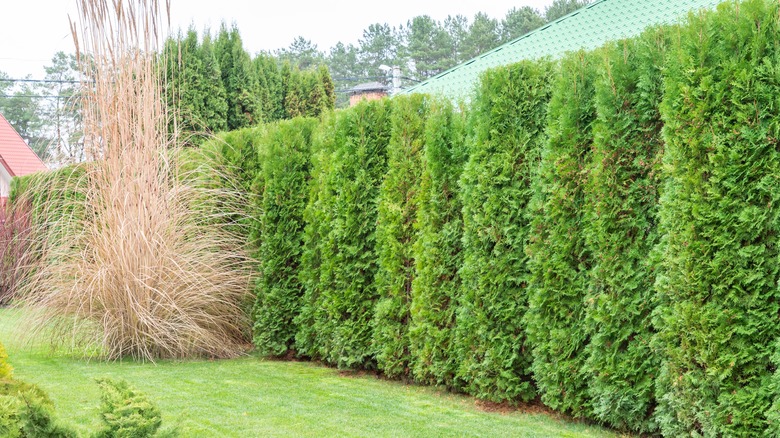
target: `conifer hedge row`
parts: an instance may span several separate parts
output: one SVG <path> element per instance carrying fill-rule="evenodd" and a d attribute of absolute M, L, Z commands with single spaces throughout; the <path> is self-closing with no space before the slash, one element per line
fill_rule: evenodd
<path fill-rule="evenodd" d="M 776 436 L 780 428 L 780 87 L 780 4 L 767 0 L 750 0 L 691 15 L 686 23 L 647 31 L 642 36 L 553 61 L 528 61 L 486 72 L 473 102 L 460 108 L 425 96 L 398 97 L 325 114 L 319 119 L 300 119 L 227 134 L 220 152 L 236 167 L 238 182 L 253 195 L 251 234 L 260 265 L 254 310 L 255 342 L 264 355 L 296 354 L 344 368 L 378 370 L 390 376 L 465 392 L 487 400 L 517 403 L 538 396 L 551 408 L 623 430 L 671 436 Z"/>

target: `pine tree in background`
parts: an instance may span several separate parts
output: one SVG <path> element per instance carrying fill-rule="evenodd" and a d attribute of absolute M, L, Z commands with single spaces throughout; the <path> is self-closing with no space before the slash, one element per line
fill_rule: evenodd
<path fill-rule="evenodd" d="M 587 247 L 583 232 L 587 219 L 585 189 L 593 144 L 593 126 L 596 116 L 594 104 L 594 59 L 601 54 L 578 52 L 563 58 L 549 106 L 548 140 L 542 155 L 535 198 L 531 210 L 534 218 L 530 232 L 531 240 L 528 252 L 530 259 L 531 283 L 526 320 L 528 338 L 533 350 L 533 373 L 543 402 L 553 409 L 580 417 L 589 417 L 592 412 L 588 384 L 589 376 L 585 370 L 586 348 L 589 342 L 589 334 L 586 329 L 584 300 L 588 291 L 592 256 Z"/>
<path fill-rule="evenodd" d="M 233 130 L 254 125 L 262 121 L 262 109 L 256 93 L 257 85 L 257 76 L 249 55 L 244 49 L 238 29 L 234 26 L 229 30 L 224 23 L 220 29 L 215 44 L 215 55 L 218 61 L 222 76 L 222 81 L 226 92 L 227 110 L 227 129 Z"/>
<path fill-rule="evenodd" d="M 427 384 L 453 387 L 458 361 L 454 346 L 455 313 L 459 297 L 460 281 L 458 270 L 462 264 L 462 205 L 458 187 L 458 181 L 468 155 L 465 138 L 465 115 L 463 111 L 456 111 L 448 100 L 434 100 L 431 104 L 425 128 L 425 146 L 421 179 L 417 220 L 419 231 L 419 236 L 414 246 L 415 274 L 412 284 L 411 320 L 409 329 L 410 349 L 413 375 L 416 381 Z"/>
<path fill-rule="evenodd" d="M 529 353 L 523 321 L 527 309 L 528 277 L 525 250 L 529 237 L 530 219 L 527 214 L 527 207 L 531 199 L 531 177 L 539 162 L 539 154 L 545 138 L 544 132 L 553 68 L 547 61 L 521 63 L 488 71 L 483 76 L 474 105 L 473 122 L 476 137 L 460 183 L 463 197 L 463 247 L 464 259 L 460 274 L 462 278 L 462 291 L 458 309 L 456 330 L 457 356 L 460 360 L 458 376 L 466 392 L 480 398 L 498 402 L 528 401 L 534 398 L 535 393 L 530 374 L 531 357 Z"/>
<path fill-rule="evenodd" d="M 415 276 L 414 248 L 418 237 L 416 217 L 419 204 L 425 122 L 427 111 L 426 97 L 420 94 L 408 96 L 399 96 L 393 99 L 393 111 L 390 123 L 392 131 L 388 148 L 388 172 L 384 177 L 378 199 L 378 215 L 376 235 L 376 250 L 379 265 L 376 277 L 376 285 L 379 298 L 377 302 L 373 323 L 373 341 L 377 357 L 378 368 L 389 377 L 407 377 L 410 372 L 410 343 L 409 339 L 410 309 L 412 297 L 412 282 Z"/>
<path fill-rule="evenodd" d="M 665 91 L 662 109 L 666 147 L 664 162 L 667 179 L 662 196 L 660 228 L 664 234 L 661 268 L 657 282 L 660 301 L 657 313 L 658 345 L 663 361 L 657 385 L 659 423 L 665 436 L 761 436 L 775 413 L 770 410 L 774 398 L 772 376 L 778 364 L 771 361 L 780 332 L 777 313 L 780 308 L 780 189 L 779 108 L 780 80 L 779 8 L 777 1 L 751 0 L 738 4 L 725 2 L 714 12 L 692 15 L 679 33 L 665 73 Z"/>
<path fill-rule="evenodd" d="M 654 381 L 659 369 L 659 358 L 650 345 L 653 334 L 651 316 L 655 303 L 655 273 L 651 252 L 660 238 L 656 226 L 661 180 L 661 161 L 664 145 L 661 135 L 662 124 L 659 107 L 663 94 L 662 62 L 667 52 L 669 29 L 650 30 L 638 38 L 611 44 L 606 50 L 603 63 L 595 64 L 600 72 L 595 84 L 597 119 L 593 126 L 594 136 L 592 162 L 587 186 L 588 218 L 583 224 L 583 231 L 592 256 L 590 287 L 586 297 L 586 325 L 592 336 L 587 347 L 590 396 L 596 418 L 616 428 L 651 433 L 658 428 L 651 416 L 655 407 Z"/>

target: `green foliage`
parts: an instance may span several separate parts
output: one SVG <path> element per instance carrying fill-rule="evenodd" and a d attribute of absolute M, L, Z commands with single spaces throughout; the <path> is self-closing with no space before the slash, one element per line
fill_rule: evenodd
<path fill-rule="evenodd" d="M 66 438 L 77 437 L 74 432 L 58 423 L 54 418 L 54 406 L 46 393 L 37 386 L 12 379 L 8 376 L 0 378 L 0 436 L 6 437 L 35 438 Z"/>
<path fill-rule="evenodd" d="M 378 201 L 378 216 L 376 234 L 376 251 L 379 264 L 375 282 L 379 297 L 376 306 L 373 324 L 373 341 L 376 352 L 378 368 L 390 377 L 408 376 L 410 362 L 409 327 L 412 284 L 415 273 L 414 245 L 417 239 L 416 221 L 419 202 L 425 123 L 428 105 L 425 96 L 418 94 L 410 96 L 400 96 L 393 99 L 393 110 L 390 122 L 391 136 L 387 149 L 388 171 L 381 186 Z"/>
<path fill-rule="evenodd" d="M 460 280 L 458 271 L 462 263 L 462 205 L 458 188 L 458 181 L 468 155 L 465 140 L 465 116 L 463 112 L 457 112 L 449 101 L 431 101 L 425 128 L 425 144 L 417 216 L 419 235 L 413 249 L 415 265 L 410 313 L 409 337 L 413 376 L 418 382 L 453 387 L 457 363 L 457 356 L 454 350 L 454 330 Z"/>
<path fill-rule="evenodd" d="M 234 27 L 228 30 L 224 23 L 218 34 L 214 47 L 214 51 L 222 76 L 222 82 L 226 91 L 227 111 L 227 129 L 234 130 L 251 126 L 262 121 L 262 110 L 261 103 L 256 94 L 258 80 L 256 72 L 249 55 L 244 49 L 238 29 Z"/>
<path fill-rule="evenodd" d="M 299 334 L 303 344 L 298 348 L 308 354 L 343 368 L 373 367 L 374 360 L 371 344 L 371 323 L 377 292 L 374 280 L 377 269 L 377 260 L 375 251 L 377 212 L 376 201 L 383 176 L 386 170 L 386 150 L 390 135 L 390 101 L 384 100 L 363 103 L 351 109 L 335 113 L 332 122 L 325 123 L 320 140 L 326 144 L 315 147 L 319 154 L 330 154 L 324 161 L 327 171 L 315 168 L 316 187 L 329 193 L 320 195 L 313 193 L 306 217 L 324 219 L 323 228 L 308 227 L 306 231 L 306 253 L 303 261 L 316 264 L 305 268 L 303 273 L 307 290 L 299 324 L 309 335 Z"/>
<path fill-rule="evenodd" d="M 162 422 L 161 414 L 155 405 L 149 400 L 147 396 L 131 387 L 126 381 L 101 378 L 96 380 L 102 391 L 101 418 L 103 422 L 103 428 L 94 437 L 99 438 L 141 438 L 154 436 L 160 427 Z"/>
<path fill-rule="evenodd" d="M 262 168 L 264 187 L 262 191 L 260 226 L 260 242 L 259 258 L 261 275 L 256 288 L 256 300 L 254 310 L 254 342 L 261 354 L 280 356 L 292 349 L 297 328 L 293 321 L 299 313 L 303 286 L 299 281 L 304 231 L 303 213 L 307 202 L 307 187 L 310 170 L 310 144 L 317 121 L 313 119 L 295 119 L 269 126 L 262 140 L 265 157 Z"/>
<path fill-rule="evenodd" d="M 780 132 L 778 97 L 780 93 L 780 52 L 777 2 L 751 0 L 740 4 L 722 3 L 716 12 L 692 15 L 680 32 L 668 65 L 662 109 L 666 147 L 664 167 L 667 180 L 661 200 L 660 226 L 664 235 L 661 268 L 657 282 L 661 302 L 657 313 L 658 345 L 664 363 L 657 383 L 658 419 L 665 435 L 759 436 L 767 426 L 767 411 L 778 394 L 771 392 L 774 344 L 780 333 L 777 320 L 780 300 L 779 228 L 780 224 L 780 151 L 777 146 Z"/>
<path fill-rule="evenodd" d="M 0 380 L 9 379 L 12 377 L 13 368 L 8 362 L 8 356 L 4 347 L 0 342 Z"/>
<path fill-rule="evenodd" d="M 533 372 L 543 402 L 553 409 L 570 413 L 577 417 L 585 417 L 591 415 L 591 401 L 587 391 L 589 378 L 584 366 L 587 355 L 585 351 L 590 335 L 586 329 L 584 300 L 589 286 L 589 272 L 592 256 L 586 245 L 583 231 L 587 221 L 585 189 L 593 141 L 592 125 L 596 117 L 594 102 L 594 78 L 596 69 L 593 65 L 598 53 L 577 52 L 569 55 L 563 59 L 554 85 L 549 107 L 548 140 L 543 152 L 531 213 L 533 217 L 529 249 L 531 278 L 527 318 L 527 334 L 533 350 Z"/>
<path fill-rule="evenodd" d="M 553 70 L 550 63 L 541 62 L 524 62 L 490 71 L 483 76 L 473 110 L 475 137 L 461 181 L 463 201 L 463 243 L 464 259 L 460 274 L 462 278 L 462 294 L 457 317 L 458 356 L 461 361 L 458 373 L 466 391 L 480 398 L 496 401 L 528 401 L 536 395 L 530 377 L 530 355 L 526 354 L 527 349 L 523 318 L 527 308 L 527 269 L 525 250 L 528 238 L 530 220 L 526 212 L 532 194 L 531 177 L 539 161 L 538 157 L 545 138 L 544 129 Z"/>
<path fill-rule="evenodd" d="M 328 113 L 315 131 L 311 147 L 311 171 L 307 192 L 308 196 L 303 215 L 305 226 L 304 226 L 303 249 L 301 256 L 300 281 L 304 288 L 304 295 L 302 299 L 300 312 L 294 321 L 298 328 L 295 338 L 295 346 L 299 355 L 314 358 L 322 357 L 323 343 L 317 330 L 317 322 L 325 320 L 324 309 L 320 306 L 322 295 L 321 270 L 323 266 L 323 251 L 329 251 L 332 246 L 325 241 L 331 231 L 331 225 L 334 217 L 332 207 L 335 202 L 336 188 L 332 186 L 334 182 L 331 176 L 333 172 L 333 153 L 336 146 L 333 136 L 336 128 L 337 113 Z"/>
<path fill-rule="evenodd" d="M 598 117 L 593 126 L 594 137 L 592 159 L 586 191 L 588 217 L 582 228 L 592 256 L 590 286 L 586 298 L 586 328 L 592 334 L 587 349 L 587 371 L 590 375 L 589 392 L 596 418 L 618 429 L 651 432 L 657 428 L 651 418 L 655 406 L 654 381 L 658 373 L 659 361 L 650 344 L 652 336 L 651 315 L 655 303 L 654 268 L 650 255 L 659 238 L 656 226 L 663 146 L 661 117 L 659 107 L 663 92 L 661 59 L 665 59 L 670 29 L 650 30 L 640 37 L 610 45 L 605 51 L 603 64 L 596 64 L 601 73 L 595 83 L 595 101 Z"/>

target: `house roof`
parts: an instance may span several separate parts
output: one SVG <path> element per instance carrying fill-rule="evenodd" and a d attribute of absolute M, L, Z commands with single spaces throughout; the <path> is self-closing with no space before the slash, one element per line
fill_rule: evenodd
<path fill-rule="evenodd" d="M 356 86 L 348 90 L 350 93 L 354 94 L 366 92 L 379 91 L 386 91 L 388 87 L 383 84 L 378 82 L 372 82 L 368 83 L 363 83 Z"/>
<path fill-rule="evenodd" d="M 690 11 L 713 7 L 724 0 L 597 0 L 587 6 L 543 26 L 518 38 L 403 91 L 405 93 L 424 93 L 442 95 L 455 100 L 468 99 L 475 90 L 480 74 L 488 69 L 528 59 L 536 59 L 545 57 L 558 58 L 567 52 L 583 49 L 590 50 L 599 47 L 608 41 L 621 39 L 637 35 L 650 26 L 679 22 Z"/>
<path fill-rule="evenodd" d="M 40 171 L 47 170 L 47 168 L 40 158 L 35 153 L 26 143 L 5 118 L 0 113 L 0 163 L 11 176 L 22 176 Z"/>

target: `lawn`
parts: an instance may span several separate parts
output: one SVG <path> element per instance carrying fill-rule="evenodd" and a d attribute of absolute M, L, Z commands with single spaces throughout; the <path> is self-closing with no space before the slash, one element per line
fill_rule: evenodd
<path fill-rule="evenodd" d="M 156 364 L 129 362 L 100 363 L 90 362 L 52 353 L 42 345 L 22 345 L 13 329 L 18 326 L 19 312 L 11 310 L 0 310 L 0 340 L 5 344 L 17 378 L 38 384 L 49 393 L 57 408 L 58 416 L 85 433 L 94 429 L 98 423 L 99 390 L 93 379 L 104 376 L 121 377 L 148 394 L 163 412 L 164 425 L 177 427 L 183 437 L 315 436 L 458 436 L 609 437 L 615 434 L 594 426 L 567 422 L 543 413 L 503 412 L 486 412 L 471 398 L 449 394 L 428 388 L 386 381 L 370 376 L 346 376 L 336 370 L 309 363 L 270 361 L 251 356 L 233 360 L 211 361 L 164 361 Z"/>

